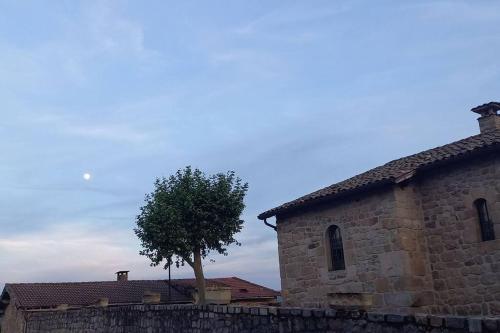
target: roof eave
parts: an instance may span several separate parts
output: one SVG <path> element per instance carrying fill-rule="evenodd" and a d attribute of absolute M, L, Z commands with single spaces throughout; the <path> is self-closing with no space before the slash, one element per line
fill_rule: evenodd
<path fill-rule="evenodd" d="M 487 154 L 500 149 L 500 144 L 496 143 L 477 149 L 469 151 L 466 153 L 451 157 L 451 158 L 441 160 L 427 165 L 423 165 L 416 169 L 404 174 L 396 179 L 389 178 L 360 187 L 333 194 L 323 196 L 316 199 L 311 199 L 298 204 L 293 205 L 289 207 L 279 208 L 280 207 L 274 208 L 258 215 L 258 219 L 262 220 L 283 214 L 287 214 L 319 204 L 329 201 L 337 200 L 346 196 L 368 191 L 380 187 L 391 184 L 399 184 L 407 182 L 422 172 L 447 164 L 453 163 L 480 155 Z"/>
<path fill-rule="evenodd" d="M 333 194 L 323 196 L 316 199 L 311 199 L 299 204 L 284 208 L 275 208 L 267 211 L 258 215 L 258 219 L 263 220 L 275 216 L 292 213 L 299 210 L 306 209 L 312 206 L 320 204 L 326 202 L 340 199 L 348 196 L 382 187 L 390 184 L 394 184 L 395 180 L 391 178 L 386 179 L 368 184 L 362 187 L 356 188 Z"/>

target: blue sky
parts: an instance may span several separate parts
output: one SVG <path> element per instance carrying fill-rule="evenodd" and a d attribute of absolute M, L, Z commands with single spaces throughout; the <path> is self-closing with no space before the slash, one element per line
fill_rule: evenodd
<path fill-rule="evenodd" d="M 393 159 L 478 133 L 476 118 L 468 109 L 484 102 L 500 99 L 500 1 L 148 1 L 81 1 L 25 2 L 0 0 L 0 148 L 2 152 L 0 199 L 0 282 L 39 281 L 74 281 L 112 279 L 116 270 L 131 269 L 131 279 L 165 278 L 164 270 L 149 267 L 147 259 L 138 255 L 139 243 L 132 231 L 138 209 L 157 176 L 168 175 L 189 164 L 211 173 L 234 169 L 249 185 L 244 231 L 239 235 L 242 247 L 230 249 L 230 255 L 205 264 L 206 276 L 239 276 L 279 289 L 276 234 L 255 218 L 259 212 Z M 190 269 L 175 270 L 174 277 L 192 276 Z M 92 173 L 91 181 L 83 181 L 84 172 Z"/>

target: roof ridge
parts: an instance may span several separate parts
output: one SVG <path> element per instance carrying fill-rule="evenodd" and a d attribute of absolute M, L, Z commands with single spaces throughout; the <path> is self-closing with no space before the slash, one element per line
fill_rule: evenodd
<path fill-rule="evenodd" d="M 473 139 L 482 137 L 492 133 L 496 131 L 491 131 L 493 132 L 482 133 L 474 135 L 464 138 L 445 144 L 433 147 L 420 152 L 401 157 L 390 161 L 382 165 L 382 166 L 401 160 L 418 156 L 419 155 L 427 153 L 439 149 L 444 148 L 448 146 L 453 145 Z"/>
<path fill-rule="evenodd" d="M 23 282 L 5 283 L 5 285 L 24 285 L 28 284 L 32 285 L 37 284 L 41 285 L 46 284 L 73 284 L 96 283 L 110 283 L 119 282 L 121 283 L 126 282 L 140 282 L 144 281 L 149 282 L 155 281 L 160 282 L 167 282 L 169 279 L 138 279 L 136 280 L 119 281 L 115 280 L 103 280 L 99 281 L 95 280 L 91 281 L 67 281 L 45 282 Z M 225 279 L 230 278 L 235 278 L 243 280 L 243 279 L 233 276 L 229 277 L 205 278 L 205 280 Z M 193 280 L 196 278 L 181 278 L 171 279 L 172 281 L 187 280 Z"/>
<path fill-rule="evenodd" d="M 195 283 L 194 279 L 179 279 L 173 280 L 170 288 L 167 280 L 160 280 L 101 281 L 85 282 L 66 282 L 16 283 L 6 284 L 2 293 L 2 300 L 8 294 L 18 307 L 31 308 L 54 307 L 60 304 L 81 305 L 91 305 L 100 297 L 107 297 L 112 304 L 133 303 L 142 302 L 143 292 L 149 289 L 159 292 L 162 303 L 185 302 L 191 302 L 192 298 L 188 288 L 184 288 L 184 285 L 191 286 Z M 264 298 L 275 297 L 278 292 L 242 279 L 233 277 L 227 278 L 209 278 L 207 283 L 231 288 L 233 300 L 240 299 L 244 296 L 255 298 Z M 247 287 L 250 292 L 244 295 L 239 291 L 240 285 Z"/>
<path fill-rule="evenodd" d="M 154 283 L 163 282 L 168 282 L 168 279 L 164 279 L 152 280 L 143 279 L 141 280 L 136 280 L 118 281 L 114 280 L 104 281 L 77 281 L 71 282 L 73 281 L 59 282 L 32 282 L 10 283 L 5 283 L 5 286 L 27 286 L 25 285 L 34 286 L 57 285 L 73 285 L 96 284 L 107 284 L 111 283 L 119 285 L 124 284 L 131 282 L 156 282 Z M 171 280 L 174 281 L 174 279 Z"/>

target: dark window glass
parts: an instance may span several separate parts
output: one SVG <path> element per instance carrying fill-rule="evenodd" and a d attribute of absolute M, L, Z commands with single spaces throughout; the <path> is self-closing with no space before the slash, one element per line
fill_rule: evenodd
<path fill-rule="evenodd" d="M 484 241 L 495 240 L 494 226 L 489 216 L 487 202 L 485 199 L 477 199 L 474 203 L 478 212 L 482 240 Z"/>
<path fill-rule="evenodd" d="M 345 270 L 345 264 L 343 247 L 342 238 L 340 230 L 337 226 L 330 226 L 328 229 L 328 235 L 330 244 L 331 258 L 331 264 L 332 270 Z"/>

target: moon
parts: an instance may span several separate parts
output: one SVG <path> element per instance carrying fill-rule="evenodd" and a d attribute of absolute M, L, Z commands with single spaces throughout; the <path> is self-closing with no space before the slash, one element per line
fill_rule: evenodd
<path fill-rule="evenodd" d="M 92 177 L 90 173 L 85 173 L 83 174 L 83 178 L 85 181 L 89 181 L 91 178 Z"/>

